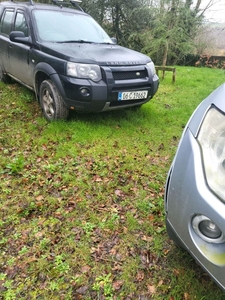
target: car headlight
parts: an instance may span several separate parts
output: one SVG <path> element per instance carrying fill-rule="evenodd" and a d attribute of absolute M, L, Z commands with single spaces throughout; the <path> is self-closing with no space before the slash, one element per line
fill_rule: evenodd
<path fill-rule="evenodd" d="M 148 64 L 147 62 L 147 66 L 151 69 L 152 75 L 155 75 L 156 73 L 155 66 L 153 62 L 149 62 Z"/>
<path fill-rule="evenodd" d="M 88 64 L 82 64 L 78 63 L 68 62 L 67 65 L 67 75 L 70 76 L 80 78 L 90 79 L 95 82 L 97 82 L 101 80 L 102 78 L 100 67 L 98 65 Z"/>
<path fill-rule="evenodd" d="M 213 107 L 207 112 L 207 113 L 202 124 L 197 138 L 200 144 L 202 149 L 204 166 L 206 178 L 208 184 L 211 189 L 215 193 L 225 202 L 225 116 L 220 111 Z"/>

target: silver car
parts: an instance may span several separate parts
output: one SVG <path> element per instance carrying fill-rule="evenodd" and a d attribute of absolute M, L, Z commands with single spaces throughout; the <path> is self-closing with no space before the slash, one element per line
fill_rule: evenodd
<path fill-rule="evenodd" d="M 183 133 L 174 159 L 171 166 L 167 179 L 165 193 L 165 201 L 166 221 L 167 231 L 171 239 L 177 244 L 187 250 L 225 292 L 225 84 L 223 84 L 212 93 L 200 104 L 191 117 L 186 126 Z"/>

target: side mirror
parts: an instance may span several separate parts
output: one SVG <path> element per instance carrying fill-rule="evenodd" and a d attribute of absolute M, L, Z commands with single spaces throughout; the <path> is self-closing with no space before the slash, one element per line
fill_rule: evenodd
<path fill-rule="evenodd" d="M 111 39 L 113 43 L 113 44 L 117 44 L 117 39 L 113 37 Z"/>
<path fill-rule="evenodd" d="M 21 43 L 23 44 L 30 45 L 32 44 L 30 38 L 31 37 L 26 37 L 24 33 L 25 32 L 19 31 L 12 31 L 9 35 L 10 42 L 11 41 L 17 43 Z"/>

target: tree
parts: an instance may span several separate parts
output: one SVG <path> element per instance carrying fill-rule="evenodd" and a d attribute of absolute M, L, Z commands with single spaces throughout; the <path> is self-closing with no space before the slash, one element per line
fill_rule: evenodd
<path fill-rule="evenodd" d="M 203 25 L 199 28 L 198 33 L 195 38 L 195 53 L 200 56 L 204 55 L 202 54 L 206 54 L 205 52 L 207 49 L 207 53 L 208 55 L 212 55 L 214 51 L 214 48 L 216 43 L 216 39 L 212 32 L 212 28 L 208 25 Z"/>
<path fill-rule="evenodd" d="M 204 20 L 204 14 L 208 8 L 212 6 L 217 0 L 208 0 L 206 7 L 202 9 L 202 0 L 195 0 L 195 5 L 193 5 L 193 0 L 83 0 L 81 5 L 85 12 L 89 13 L 108 33 L 111 37 L 116 37 L 119 44 L 146 53 L 152 57 L 157 64 L 164 65 L 178 62 L 189 53 L 193 53 L 195 48 L 194 41 L 198 31 Z M 51 0 L 38 0 L 43 2 L 47 2 Z"/>
<path fill-rule="evenodd" d="M 155 19 L 151 32 L 147 31 L 142 36 L 148 41 L 143 50 L 151 56 L 157 64 L 167 65 L 167 61 L 175 63 L 181 59 L 194 48 L 194 36 L 195 36 L 199 26 L 202 22 L 202 17 L 198 15 L 196 9 L 191 6 L 192 1 L 188 0 L 184 1 L 180 0 L 159 0 L 157 3 Z"/>

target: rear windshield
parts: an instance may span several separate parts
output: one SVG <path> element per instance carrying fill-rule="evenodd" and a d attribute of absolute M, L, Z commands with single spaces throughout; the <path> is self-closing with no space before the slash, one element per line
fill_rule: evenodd
<path fill-rule="evenodd" d="M 87 15 L 58 11 L 35 10 L 33 12 L 38 34 L 38 39 L 42 41 L 53 42 L 60 42 L 79 41 L 99 43 L 113 43 L 107 34 L 95 20 L 91 17 Z"/>

